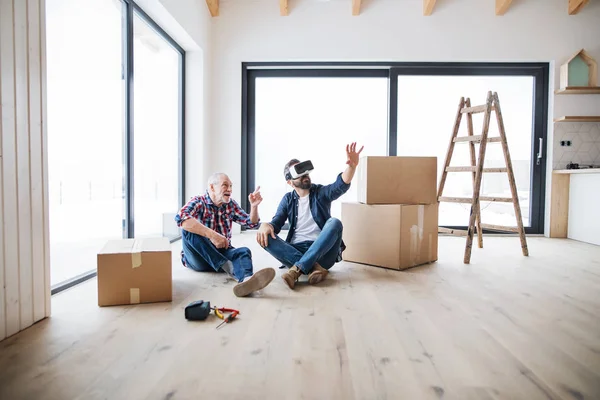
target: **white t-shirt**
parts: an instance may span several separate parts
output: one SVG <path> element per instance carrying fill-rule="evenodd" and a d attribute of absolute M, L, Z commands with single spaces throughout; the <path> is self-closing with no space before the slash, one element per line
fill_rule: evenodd
<path fill-rule="evenodd" d="M 309 199 L 309 195 L 303 197 L 299 197 L 298 214 L 296 229 L 291 242 L 295 244 L 304 241 L 315 241 L 321 231 L 321 230 L 313 219 L 310 209 Z"/>

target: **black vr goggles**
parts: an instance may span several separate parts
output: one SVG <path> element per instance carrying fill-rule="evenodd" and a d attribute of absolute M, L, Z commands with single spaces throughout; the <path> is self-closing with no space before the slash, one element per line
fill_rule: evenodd
<path fill-rule="evenodd" d="M 307 160 L 294 165 L 290 167 L 288 172 L 286 173 L 285 178 L 287 180 L 291 180 L 296 179 L 302 176 L 307 175 L 314 169 L 312 162 L 309 160 Z"/>

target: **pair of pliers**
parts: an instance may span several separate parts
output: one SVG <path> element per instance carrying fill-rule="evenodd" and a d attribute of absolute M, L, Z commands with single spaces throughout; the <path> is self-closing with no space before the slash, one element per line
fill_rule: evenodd
<path fill-rule="evenodd" d="M 215 315 L 219 318 L 224 320 L 221 324 L 217 326 L 217 329 L 222 325 L 225 323 L 229 323 L 230 322 L 237 317 L 240 313 L 238 310 L 221 307 L 221 308 L 214 307 L 213 309 L 215 313 Z M 226 318 L 223 313 L 230 313 Z"/>

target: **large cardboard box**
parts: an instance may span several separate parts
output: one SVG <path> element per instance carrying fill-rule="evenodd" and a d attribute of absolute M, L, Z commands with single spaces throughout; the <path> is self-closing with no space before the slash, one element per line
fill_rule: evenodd
<path fill-rule="evenodd" d="M 361 158 L 357 171 L 357 183 L 358 201 L 365 204 L 430 204 L 437 203 L 437 157 L 407 157 L 385 156 L 367 156 Z"/>
<path fill-rule="evenodd" d="M 112 240 L 107 243 L 97 256 L 98 306 L 104 306 L 172 301 L 172 273 L 171 246 L 168 238 L 146 238 L 144 239 L 132 239 Z"/>
<path fill-rule="evenodd" d="M 436 261 L 438 256 L 438 204 L 424 205 L 370 205 L 358 203 L 342 203 L 343 239 L 347 247 L 343 254 L 343 260 L 400 270 L 431 262 Z"/>

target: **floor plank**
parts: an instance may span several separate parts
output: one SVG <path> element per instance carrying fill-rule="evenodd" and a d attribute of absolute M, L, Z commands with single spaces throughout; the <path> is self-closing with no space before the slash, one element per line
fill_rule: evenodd
<path fill-rule="evenodd" d="M 52 298 L 53 316 L 0 343 L 0 399 L 186 399 L 205 398 L 264 399 L 600 399 L 600 247 L 573 241 L 528 237 L 530 257 L 521 257 L 518 238 L 485 236 L 484 249 L 474 248 L 471 265 L 463 265 L 464 238 L 440 237 L 439 262 L 400 272 L 345 262 L 335 265 L 326 281 L 314 287 L 301 282 L 296 291 L 290 291 L 278 277 L 268 288 L 250 298 L 238 299 L 232 293 L 233 282 L 220 273 L 195 273 L 179 265 L 180 242 L 173 245 L 174 278 L 174 302 L 101 308 L 96 305 L 96 280 L 88 281 Z M 215 316 L 204 322 L 189 322 L 182 317 L 185 304 L 198 299 L 210 300 L 212 304 L 240 309 L 239 319 L 217 331 Z M 234 245 L 251 247 L 256 269 L 279 266 L 277 262 L 257 246 L 252 233 L 244 233 L 234 237 Z"/>

